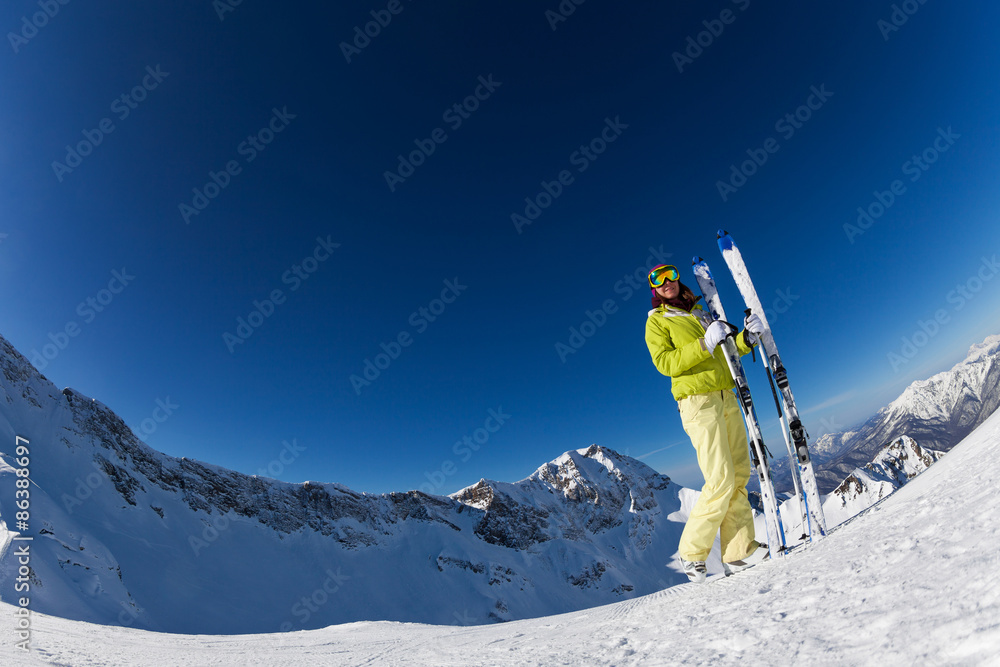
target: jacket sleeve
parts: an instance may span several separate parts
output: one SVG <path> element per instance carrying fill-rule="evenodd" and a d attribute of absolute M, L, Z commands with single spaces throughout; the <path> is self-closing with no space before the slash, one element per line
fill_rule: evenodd
<path fill-rule="evenodd" d="M 645 335 L 646 344 L 650 352 L 653 363 L 661 374 L 671 377 L 676 376 L 688 370 L 711 356 L 704 347 L 702 338 L 698 338 L 680 346 L 675 347 L 670 334 L 670 327 L 664 322 L 654 317 L 650 317 L 647 321 Z"/>
<path fill-rule="evenodd" d="M 745 330 L 739 333 L 735 338 L 740 356 L 746 355 L 751 351 L 751 347 L 746 344 L 745 339 L 745 335 L 746 333 Z"/>

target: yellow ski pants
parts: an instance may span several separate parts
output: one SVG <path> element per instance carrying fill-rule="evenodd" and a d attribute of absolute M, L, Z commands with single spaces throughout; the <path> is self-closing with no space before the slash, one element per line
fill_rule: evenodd
<path fill-rule="evenodd" d="M 705 482 L 700 495 L 690 514 L 680 540 L 679 551 L 681 558 L 690 561 L 703 561 L 707 559 L 716 535 L 720 533 L 723 562 L 731 562 L 743 559 L 755 551 L 758 545 L 755 539 L 753 519 L 746 488 L 751 472 L 747 438 L 741 411 L 733 391 L 726 390 L 688 396 L 678 401 L 683 427 L 692 441 Z"/>

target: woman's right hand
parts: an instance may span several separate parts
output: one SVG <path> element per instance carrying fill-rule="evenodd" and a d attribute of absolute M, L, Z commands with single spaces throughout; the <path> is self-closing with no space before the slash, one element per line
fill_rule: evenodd
<path fill-rule="evenodd" d="M 729 326 L 721 320 L 717 320 L 710 325 L 706 331 L 704 338 L 706 348 L 710 354 L 714 353 L 715 348 L 723 341 L 730 332 Z"/>

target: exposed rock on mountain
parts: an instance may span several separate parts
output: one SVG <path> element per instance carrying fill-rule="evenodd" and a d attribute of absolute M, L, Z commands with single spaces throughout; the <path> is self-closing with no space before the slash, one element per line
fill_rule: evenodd
<path fill-rule="evenodd" d="M 988 418 L 1000 404 L 1000 335 L 995 335 L 971 347 L 966 359 L 951 368 L 928 379 L 914 382 L 895 400 L 861 425 L 847 432 L 824 435 L 809 445 L 821 494 L 829 494 L 854 470 L 872 460 L 884 446 L 903 436 L 908 436 L 927 449 L 947 452 Z M 781 488 L 791 487 L 787 466 L 775 465 L 775 483 Z"/>
<path fill-rule="evenodd" d="M 18 563 L 12 547 L 14 535 L 32 536 L 31 589 L 33 610 L 94 622 L 137 626 L 172 632 L 241 633 L 312 628 L 349 621 L 377 619 L 439 623 L 479 623 L 553 614 L 646 594 L 685 580 L 668 567 L 686 518 L 680 495 L 687 492 L 638 461 L 597 446 L 566 453 L 516 484 L 484 480 L 449 497 L 410 492 L 375 495 L 357 492 L 338 484 L 292 484 L 244 474 L 193 460 L 167 456 L 146 446 L 110 408 L 73 390 L 59 391 L 0 337 L 0 442 L 14 444 L 16 435 L 28 439 L 31 453 L 31 518 L 26 529 L 13 521 L 16 477 L 11 447 L 0 444 L 0 595 L 12 600 Z"/>
<path fill-rule="evenodd" d="M 943 452 L 923 448 L 912 438 L 904 436 L 881 448 L 873 460 L 864 466 L 856 469 L 824 500 L 824 511 L 829 526 L 834 526 L 857 514 L 896 491 L 912 479 L 926 470 L 943 456 Z"/>

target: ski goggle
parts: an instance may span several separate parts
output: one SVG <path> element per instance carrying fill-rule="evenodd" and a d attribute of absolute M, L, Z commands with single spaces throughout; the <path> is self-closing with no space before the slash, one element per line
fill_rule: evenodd
<path fill-rule="evenodd" d="M 648 279 L 650 286 L 654 289 L 661 286 L 667 281 L 673 282 L 679 280 L 679 274 L 675 266 L 671 265 L 660 265 L 653 268 L 648 275 Z"/>

